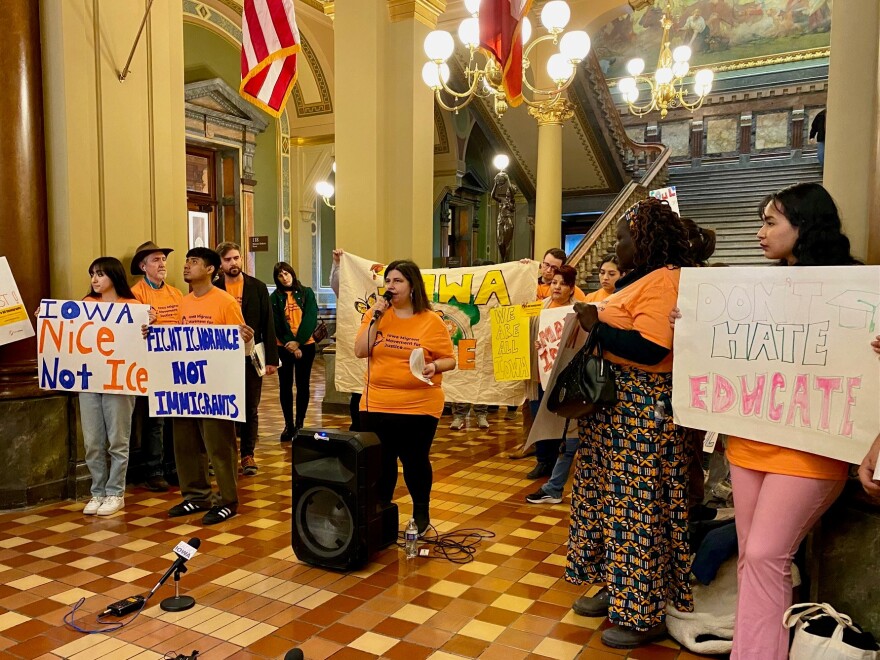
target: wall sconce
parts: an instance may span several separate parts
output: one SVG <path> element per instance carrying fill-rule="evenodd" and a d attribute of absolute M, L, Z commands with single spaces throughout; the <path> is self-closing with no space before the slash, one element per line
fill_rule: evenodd
<path fill-rule="evenodd" d="M 321 196 L 326 206 L 335 211 L 335 205 L 330 202 L 335 193 L 335 189 L 332 183 L 323 180 L 316 183 L 315 188 L 316 193 Z M 336 169 L 335 160 L 332 164 L 332 171 L 335 175 Z"/>

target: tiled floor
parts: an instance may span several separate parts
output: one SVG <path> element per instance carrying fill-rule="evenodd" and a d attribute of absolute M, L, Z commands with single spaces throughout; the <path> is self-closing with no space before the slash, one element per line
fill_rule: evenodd
<path fill-rule="evenodd" d="M 82 503 L 68 502 L 0 515 L 0 658 L 151 659 L 199 651 L 199 658 L 282 658 L 291 647 L 300 646 L 307 659 L 387 658 L 405 660 L 471 658 L 514 660 L 536 658 L 599 660 L 685 660 L 700 657 L 680 650 L 671 640 L 626 653 L 603 646 L 597 633 L 604 621 L 574 616 L 569 606 L 581 592 L 561 579 L 567 533 L 568 502 L 553 506 L 527 505 L 523 499 L 536 485 L 524 478 L 531 462 L 498 458 L 501 452 L 516 445 L 521 437 L 521 417 L 505 422 L 504 411 L 491 415 L 491 429 L 478 431 L 472 417 L 466 430 L 451 432 L 444 417 L 431 452 L 435 476 L 431 516 L 440 533 L 460 528 L 484 528 L 495 535 L 481 543 L 471 564 L 454 564 L 438 558 L 408 560 L 397 546 L 380 552 L 362 572 L 345 575 L 311 567 L 296 560 L 290 545 L 290 449 L 277 443 L 281 425 L 275 377 L 266 379 L 261 414 L 262 441 L 257 450 L 258 476 L 240 478 L 240 515 L 215 527 L 201 527 L 198 517 L 169 519 L 165 511 L 180 499 L 176 490 L 159 496 L 140 488 L 129 488 L 125 509 L 107 519 L 81 515 Z M 175 614 L 160 611 L 157 601 L 174 594 L 169 580 L 138 619 L 120 631 L 86 636 L 65 626 L 62 619 L 75 601 L 86 598 L 76 617 L 78 625 L 96 629 L 95 614 L 117 599 L 149 591 L 169 564 L 175 543 L 197 534 L 203 542 L 180 585 L 198 602 L 192 610 Z M 348 424 L 345 416 L 320 414 L 323 362 L 317 361 L 313 402 L 306 425 L 337 428 Z M 401 519 L 408 519 L 412 507 L 401 481 L 398 491 Z"/>

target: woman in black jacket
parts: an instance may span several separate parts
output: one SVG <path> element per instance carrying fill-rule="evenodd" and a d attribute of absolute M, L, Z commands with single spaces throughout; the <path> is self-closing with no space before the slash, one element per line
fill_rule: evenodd
<path fill-rule="evenodd" d="M 318 322 L 318 309 L 314 291 L 298 282 L 294 269 L 286 262 L 280 262 L 275 265 L 273 274 L 276 288 L 270 297 L 279 351 L 280 365 L 278 370 L 280 402 L 285 421 L 285 427 L 280 437 L 280 442 L 289 442 L 303 425 L 310 397 L 310 377 L 315 354 L 315 343 L 312 337 Z M 293 409 L 293 391 L 294 379 L 296 384 L 296 416 Z"/>

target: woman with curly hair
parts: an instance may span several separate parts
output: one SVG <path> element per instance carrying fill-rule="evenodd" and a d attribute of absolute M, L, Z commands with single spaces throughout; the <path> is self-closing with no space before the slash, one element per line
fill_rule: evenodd
<path fill-rule="evenodd" d="M 691 452 L 682 428 L 675 425 L 670 416 L 672 373 L 672 331 L 668 318 L 677 301 L 680 267 L 699 265 L 685 226 L 665 201 L 646 199 L 628 210 L 618 224 L 616 250 L 621 270 L 630 271 L 617 282 L 616 293 L 597 305 L 577 303 L 575 309 L 583 329 L 598 333 L 606 358 L 615 368 L 617 404 L 578 420 L 580 444 L 575 464 L 568 557 L 565 578 L 576 585 L 590 583 L 602 587 L 591 597 L 578 598 L 572 609 L 585 616 L 607 616 L 613 625 L 602 633 L 602 642 L 616 648 L 632 648 L 665 636 L 665 612 L 667 601 L 680 610 L 689 611 L 693 608 L 689 582 L 690 549 L 688 539 L 688 471 Z"/>

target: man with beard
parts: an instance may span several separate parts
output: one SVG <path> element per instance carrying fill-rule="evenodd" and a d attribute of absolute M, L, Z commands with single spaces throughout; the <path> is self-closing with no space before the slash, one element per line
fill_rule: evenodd
<path fill-rule="evenodd" d="M 276 373 L 279 361 L 273 317 L 267 287 L 263 282 L 242 272 L 242 260 L 240 246 L 232 242 L 224 242 L 216 247 L 221 259 L 220 275 L 215 284 L 235 298 L 239 304 L 246 324 L 253 329 L 255 345 L 262 343 L 265 350 L 265 372 L 270 375 Z M 255 475 L 257 471 L 254 453 L 258 435 L 258 409 L 261 398 L 262 378 L 249 357 L 245 367 L 245 399 L 246 421 L 239 424 L 241 467 L 242 473 L 247 476 Z"/>

